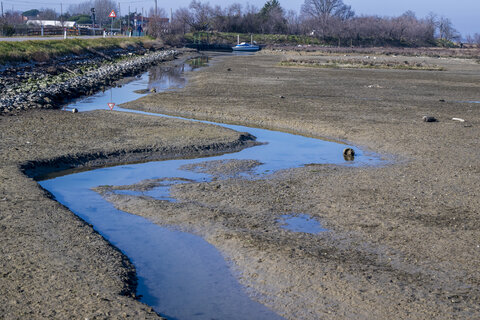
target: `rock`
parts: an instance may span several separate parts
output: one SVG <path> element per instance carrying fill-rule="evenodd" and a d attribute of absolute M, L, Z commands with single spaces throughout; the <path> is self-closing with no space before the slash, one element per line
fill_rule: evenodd
<path fill-rule="evenodd" d="M 0 90 L 2 90 L 0 97 L 0 113 L 12 110 L 11 105 L 15 104 L 24 109 L 33 108 L 37 106 L 42 106 L 45 108 L 52 108 L 63 101 L 67 98 L 74 98 L 86 94 L 93 94 L 99 90 L 105 90 L 105 87 L 128 74 L 132 75 L 143 71 L 153 64 L 161 62 L 174 57 L 178 53 L 174 50 L 168 50 L 170 51 L 156 52 L 140 57 L 136 57 L 128 61 L 123 61 L 114 65 L 110 64 L 101 65 L 99 62 L 96 68 L 89 67 L 83 76 L 67 77 L 60 83 L 57 77 L 33 73 L 26 73 L 21 76 L 28 80 L 28 85 L 24 86 L 20 89 L 12 82 L 0 79 Z M 39 80 L 43 78 L 41 82 Z"/>
<path fill-rule="evenodd" d="M 423 116 L 423 121 L 426 122 L 437 122 L 437 119 L 435 117 L 429 116 Z"/>
<path fill-rule="evenodd" d="M 152 93 L 156 93 L 156 89 L 155 88 L 151 88 L 150 91 Z"/>
<path fill-rule="evenodd" d="M 353 161 L 355 156 L 355 151 L 351 148 L 346 148 L 343 150 L 343 154 L 345 161 Z"/>

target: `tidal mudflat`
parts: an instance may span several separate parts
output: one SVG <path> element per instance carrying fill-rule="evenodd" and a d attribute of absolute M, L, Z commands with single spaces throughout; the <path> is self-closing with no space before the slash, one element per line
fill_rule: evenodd
<path fill-rule="evenodd" d="M 115 204 L 128 212 L 146 216 L 159 223 L 187 224 L 210 234 L 208 240 L 232 258 L 242 273 L 241 283 L 271 298 L 267 304 L 288 318 L 316 319 L 363 318 L 439 319 L 457 317 L 470 318 L 479 316 L 480 250 L 479 217 L 480 201 L 478 196 L 480 167 L 476 150 L 479 133 L 480 111 L 475 103 L 460 103 L 456 101 L 477 101 L 480 90 L 480 64 L 470 59 L 412 57 L 428 65 L 440 66 L 439 70 L 342 69 L 282 66 L 281 62 L 289 57 L 289 52 L 270 52 L 253 56 L 224 59 L 199 72 L 192 74 L 186 89 L 149 96 L 123 106 L 140 110 L 289 131 L 316 137 L 329 137 L 342 140 L 391 157 L 391 164 L 378 167 L 351 167 L 315 164 L 281 172 L 262 180 L 234 179 L 218 180 L 200 184 L 177 184 L 170 189 L 177 203 L 142 200 L 144 205 L 133 208 L 121 201 Z M 278 231 L 268 219 L 279 212 L 286 214 L 307 213 L 329 231 L 313 234 Z M 424 115 L 433 116 L 439 121 L 429 123 L 422 121 Z M 465 122 L 452 121 L 454 117 L 463 118 Z"/>
<path fill-rule="evenodd" d="M 136 292 L 138 281 L 135 268 L 128 258 L 110 244 L 87 223 L 56 201 L 30 177 L 47 174 L 69 168 L 88 168 L 128 162 L 155 160 L 185 156 L 209 155 L 238 150 L 253 142 L 240 133 L 206 124 L 192 124 L 185 121 L 106 111 L 75 113 L 56 110 L 37 110 L 21 113 L 16 116 L 0 117 L 0 164 L 0 256 L 0 314 L 3 319 L 36 318 L 138 318 L 159 319 L 158 314 L 150 307 L 137 300 Z"/>
<path fill-rule="evenodd" d="M 192 75 L 183 90 L 150 95 L 125 106 L 147 111 L 270 128 L 317 137 L 330 137 L 391 157 L 389 165 L 363 167 L 312 164 L 279 172 L 265 179 L 245 179 L 236 175 L 236 167 L 253 168 L 255 164 L 218 165 L 217 179 L 204 183 L 180 183 L 172 185 L 169 195 L 175 202 L 136 196 L 136 206 L 110 199 L 125 211 L 144 216 L 159 224 L 170 224 L 194 230 L 232 259 L 244 286 L 264 297 L 263 302 L 289 319 L 381 319 L 470 318 L 479 316 L 479 187 L 478 139 L 480 114 L 476 104 L 456 101 L 479 101 L 480 66 L 472 59 L 436 59 L 428 64 L 443 66 L 444 71 L 304 68 L 280 65 L 289 55 L 284 52 L 265 53 L 223 59 Z M 244 139 L 241 134 L 209 126 L 138 115 L 98 112 L 80 114 L 32 111 L 13 117 L 0 117 L 2 156 L 0 202 L 2 241 L 1 314 L 11 318 L 68 316 L 75 317 L 159 317 L 150 308 L 134 300 L 136 281 L 134 268 L 130 261 L 67 209 L 51 199 L 34 181 L 25 177 L 20 169 L 35 169 L 27 164 L 42 164 L 45 171 L 76 165 L 91 166 L 178 156 L 184 151 L 198 152 L 196 145 L 242 148 Z M 307 214 L 328 231 L 315 233 L 295 232 L 280 227 L 284 223 L 275 219 L 280 215 Z M 430 123 L 422 122 L 423 115 L 433 116 L 439 121 Z M 204 165 L 191 170 L 213 170 Z M 451 121 L 453 117 L 463 118 L 465 122 Z"/>

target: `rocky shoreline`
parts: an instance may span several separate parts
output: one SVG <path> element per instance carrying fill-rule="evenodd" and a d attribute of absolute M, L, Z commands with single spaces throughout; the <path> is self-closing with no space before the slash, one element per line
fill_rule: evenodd
<path fill-rule="evenodd" d="M 57 108 L 67 101 L 80 96 L 92 94 L 114 84 L 117 80 L 140 73 L 155 64 L 174 59 L 180 52 L 176 50 L 164 50 L 155 52 L 142 52 L 142 55 L 135 55 L 130 52 L 125 52 L 123 57 L 117 53 L 117 62 L 112 62 L 110 57 L 97 51 L 99 59 L 87 62 L 82 57 L 77 57 L 78 65 L 74 60 L 68 65 L 59 65 L 51 64 L 38 71 L 28 71 L 29 68 L 17 70 L 19 68 L 10 68 L 14 70 L 4 70 L 0 79 L 0 114 L 10 114 L 29 109 L 46 109 Z"/>

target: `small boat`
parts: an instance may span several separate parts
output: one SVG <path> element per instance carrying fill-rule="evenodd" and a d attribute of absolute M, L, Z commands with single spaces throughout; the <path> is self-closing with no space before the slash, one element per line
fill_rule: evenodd
<path fill-rule="evenodd" d="M 245 42 L 239 43 L 239 37 L 237 34 L 237 45 L 233 47 L 232 48 L 233 51 L 246 51 L 250 52 L 259 51 L 260 49 L 260 47 L 256 45 L 252 44 L 253 42 L 252 40 L 251 43 L 247 43 Z"/>

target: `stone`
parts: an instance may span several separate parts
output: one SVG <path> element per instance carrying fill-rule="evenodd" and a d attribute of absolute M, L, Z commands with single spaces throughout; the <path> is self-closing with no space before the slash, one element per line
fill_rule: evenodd
<path fill-rule="evenodd" d="M 437 119 L 435 117 L 429 116 L 423 116 L 423 121 L 426 122 L 437 122 Z"/>
<path fill-rule="evenodd" d="M 345 148 L 343 151 L 343 156 L 346 162 L 347 161 L 353 161 L 355 156 L 355 151 L 351 148 Z"/>

